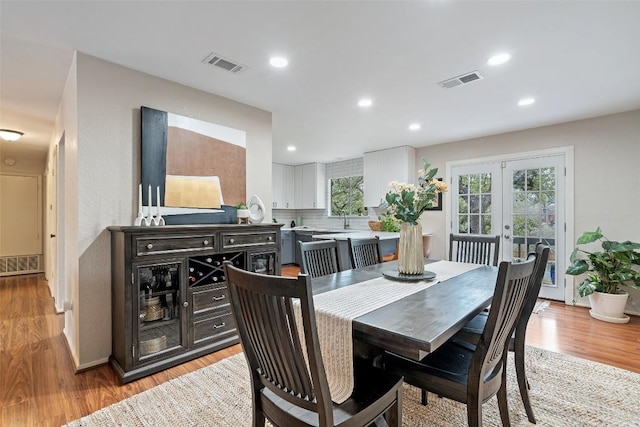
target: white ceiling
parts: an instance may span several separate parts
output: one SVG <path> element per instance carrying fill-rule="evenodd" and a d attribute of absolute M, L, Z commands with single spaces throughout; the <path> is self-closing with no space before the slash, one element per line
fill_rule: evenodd
<path fill-rule="evenodd" d="M 44 157 L 74 50 L 273 112 L 273 160 L 288 164 L 334 161 L 362 156 L 363 152 L 401 145 L 422 146 L 558 123 L 640 108 L 640 2 L 582 1 L 321 1 L 152 2 L 146 1 L 5 1 L 0 1 L 0 128 L 18 129 L 26 133 L 20 143 L 2 143 L 2 157 L 26 150 L 28 155 Z M 248 67 L 239 74 L 232 74 L 200 62 L 212 51 Z M 446 91 L 436 84 L 441 81 L 477 69 L 485 79 Z M 497 68 L 486 65 L 487 58 L 498 52 L 510 52 L 513 60 Z M 267 61 L 274 53 L 290 58 L 287 69 L 273 69 Z M 374 105 L 365 111 L 356 105 L 359 97 L 372 97 Z M 519 108 L 516 101 L 527 96 L 536 97 L 535 105 Z M 417 133 L 407 130 L 412 121 L 423 124 Z M 299 147 L 295 153 L 286 152 L 287 144 Z"/>

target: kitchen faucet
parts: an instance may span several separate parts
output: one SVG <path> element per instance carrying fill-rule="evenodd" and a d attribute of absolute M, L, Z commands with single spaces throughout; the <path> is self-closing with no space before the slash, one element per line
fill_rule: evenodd
<path fill-rule="evenodd" d="M 349 228 L 348 220 L 347 218 L 346 211 L 344 210 L 341 211 L 341 216 L 343 216 L 343 229 L 345 229 L 345 230 Z"/>

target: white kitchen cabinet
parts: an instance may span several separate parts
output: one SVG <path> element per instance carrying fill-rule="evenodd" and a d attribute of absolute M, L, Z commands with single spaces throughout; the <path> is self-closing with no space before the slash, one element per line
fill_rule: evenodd
<path fill-rule="evenodd" d="M 388 191 L 388 185 L 391 181 L 395 181 L 409 183 L 415 183 L 416 179 L 415 172 L 415 148 L 407 146 L 403 146 L 395 148 L 365 153 L 364 158 L 364 205 L 373 207 L 378 206 L 385 196 Z"/>
<path fill-rule="evenodd" d="M 272 208 L 277 209 L 294 209 L 295 186 L 294 177 L 294 166 L 272 163 Z"/>
<path fill-rule="evenodd" d="M 326 209 L 326 181 L 325 164 L 321 163 L 312 163 L 295 167 L 295 207 L 298 209 Z"/>

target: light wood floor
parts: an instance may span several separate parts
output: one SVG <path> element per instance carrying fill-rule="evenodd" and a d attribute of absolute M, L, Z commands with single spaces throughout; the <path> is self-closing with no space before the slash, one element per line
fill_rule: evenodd
<path fill-rule="evenodd" d="M 0 279 L 0 426 L 59 426 L 171 379 L 213 363 L 240 352 L 239 345 L 229 348 L 125 385 L 120 385 L 116 376 L 108 365 L 75 374 L 62 331 L 64 316 L 56 313 L 46 283 L 41 275 L 25 275 Z M 587 309 L 552 302 L 546 310 L 532 316 L 527 335 L 527 344 L 620 367 L 640 373 L 640 359 L 635 356 L 640 353 L 640 318 L 635 317 L 626 325 L 604 323 L 590 318 Z M 283 274 L 296 274 L 298 270 L 284 269 Z"/>

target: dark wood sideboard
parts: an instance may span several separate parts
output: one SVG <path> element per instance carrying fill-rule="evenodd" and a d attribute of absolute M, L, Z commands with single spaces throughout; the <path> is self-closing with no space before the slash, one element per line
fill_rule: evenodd
<path fill-rule="evenodd" d="M 112 263 L 112 354 L 109 360 L 123 384 L 232 345 L 239 342 L 231 310 L 222 263 L 226 260 L 243 269 L 270 274 L 281 274 L 280 224 L 242 224 L 238 225 L 185 225 L 150 227 L 108 227 L 111 233 Z"/>

